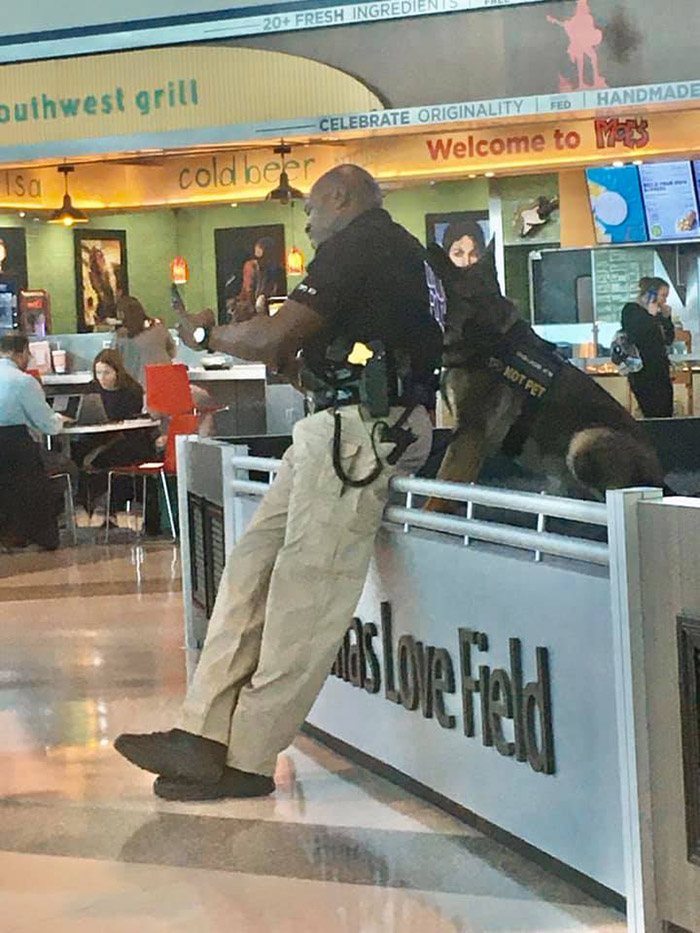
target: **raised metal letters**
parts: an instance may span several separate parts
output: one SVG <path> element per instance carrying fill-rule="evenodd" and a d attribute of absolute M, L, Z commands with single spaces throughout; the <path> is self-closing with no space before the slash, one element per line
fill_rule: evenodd
<path fill-rule="evenodd" d="M 535 772 L 555 774 L 555 763 L 548 649 L 541 647 L 535 649 L 536 680 L 524 683 L 521 640 L 509 638 L 509 670 L 489 667 L 484 656 L 489 650 L 489 639 L 486 633 L 460 627 L 458 635 L 460 686 L 464 736 L 471 738 L 476 736 L 477 708 L 482 745 L 494 748 L 500 755 L 528 763 Z M 441 729 L 455 729 L 457 717 L 447 712 L 444 695 L 457 692 L 455 670 L 450 653 L 446 648 L 427 645 L 408 634 L 403 634 L 394 642 L 392 609 L 387 601 L 380 606 L 382 653 L 381 661 L 373 645 L 378 633 L 377 625 L 355 618 L 342 643 L 331 672 L 335 676 L 372 694 L 380 693 L 383 673 L 385 698 L 411 712 L 419 711 L 424 719 L 436 719 Z M 512 739 L 508 738 L 504 728 L 506 721 L 511 721 Z M 698 639 L 698 667 L 700 671 L 700 633 Z"/>

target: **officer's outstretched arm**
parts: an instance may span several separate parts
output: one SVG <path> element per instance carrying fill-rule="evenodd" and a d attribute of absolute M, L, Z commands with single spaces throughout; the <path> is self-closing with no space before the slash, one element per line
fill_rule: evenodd
<path fill-rule="evenodd" d="M 180 335 L 184 342 L 191 346 L 197 346 L 192 340 L 192 333 L 199 325 L 209 328 L 209 349 L 227 353 L 242 359 L 262 362 L 278 371 L 283 371 L 294 358 L 303 344 L 323 328 L 325 319 L 317 312 L 296 300 L 287 300 L 274 316 L 258 315 L 244 322 L 213 327 L 213 312 L 205 311 L 200 314 L 183 316 L 180 328 Z"/>

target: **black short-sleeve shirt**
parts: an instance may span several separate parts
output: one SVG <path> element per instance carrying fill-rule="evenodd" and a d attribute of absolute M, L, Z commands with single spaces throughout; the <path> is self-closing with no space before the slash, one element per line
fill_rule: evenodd
<path fill-rule="evenodd" d="M 669 369 L 669 359 L 665 348 L 672 343 L 674 338 L 674 326 L 671 319 L 662 315 L 652 315 L 648 310 L 637 303 L 632 302 L 625 305 L 622 312 L 621 326 L 639 350 L 643 364 L 643 372 L 667 373 Z"/>
<path fill-rule="evenodd" d="M 326 351 L 330 343 L 342 336 L 353 342 L 382 341 L 400 372 L 407 368 L 414 382 L 431 384 L 441 361 L 442 333 L 438 323 L 431 317 L 423 247 L 408 231 L 394 222 L 384 209 L 373 209 L 362 214 L 319 247 L 305 278 L 291 294 L 291 298 L 315 310 L 326 322 L 325 328 L 302 348 L 305 363 L 320 377 L 327 373 Z"/>

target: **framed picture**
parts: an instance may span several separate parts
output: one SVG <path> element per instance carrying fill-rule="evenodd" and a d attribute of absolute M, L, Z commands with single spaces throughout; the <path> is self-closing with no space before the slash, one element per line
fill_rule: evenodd
<path fill-rule="evenodd" d="M 12 280 L 16 285 L 18 290 L 28 288 L 27 258 L 25 229 L 21 227 L 0 227 L 0 275 Z"/>
<path fill-rule="evenodd" d="M 82 229 L 74 231 L 77 312 L 77 332 L 92 332 L 98 325 L 116 317 L 116 303 L 121 296 L 128 294 L 126 231 Z"/>
<path fill-rule="evenodd" d="M 425 215 L 427 244 L 436 243 L 443 247 L 456 266 L 471 266 L 480 259 L 491 237 L 488 211 L 464 211 L 462 212 L 434 213 Z"/>
<path fill-rule="evenodd" d="M 241 320 L 265 309 L 268 298 L 287 295 L 287 283 L 285 267 L 285 230 L 282 224 L 215 229 L 218 314 L 219 324 L 227 323 L 233 318 Z"/>

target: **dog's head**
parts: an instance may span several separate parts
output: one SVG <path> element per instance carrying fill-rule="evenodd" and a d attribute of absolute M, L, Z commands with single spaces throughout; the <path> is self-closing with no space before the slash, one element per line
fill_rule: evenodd
<path fill-rule="evenodd" d="M 438 244 L 431 244 L 428 248 L 428 259 L 431 266 L 442 282 L 447 299 L 447 341 L 469 336 L 469 330 L 472 325 L 495 330 L 501 333 L 519 317 L 516 307 L 501 293 L 496 271 L 494 244 L 492 240 L 480 260 L 471 266 L 458 267 L 453 264 L 448 255 Z"/>

